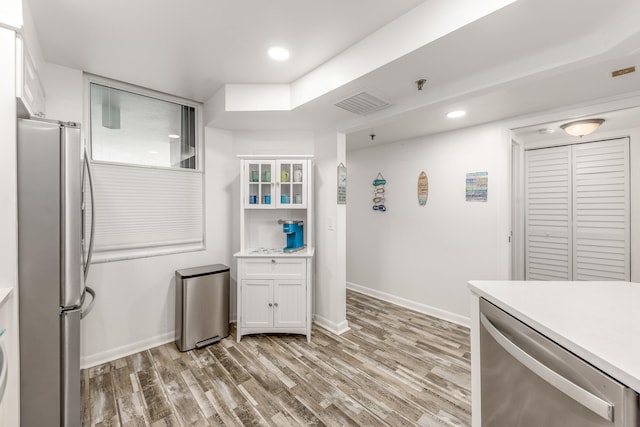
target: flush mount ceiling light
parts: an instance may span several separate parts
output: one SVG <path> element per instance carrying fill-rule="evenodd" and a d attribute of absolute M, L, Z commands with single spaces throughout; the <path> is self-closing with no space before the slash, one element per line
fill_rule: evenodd
<path fill-rule="evenodd" d="M 268 53 L 269 56 L 273 59 L 279 61 L 283 61 L 289 58 L 290 55 L 288 50 L 282 47 L 276 46 L 269 48 Z"/>
<path fill-rule="evenodd" d="M 605 120 L 597 118 L 599 119 L 592 119 L 580 120 L 566 123 L 560 126 L 566 133 L 572 136 L 577 136 L 581 137 L 590 134 L 596 130 Z"/>
<path fill-rule="evenodd" d="M 449 112 L 446 114 L 447 118 L 458 118 L 462 117 L 466 115 L 466 111 L 462 110 L 457 110 Z"/>

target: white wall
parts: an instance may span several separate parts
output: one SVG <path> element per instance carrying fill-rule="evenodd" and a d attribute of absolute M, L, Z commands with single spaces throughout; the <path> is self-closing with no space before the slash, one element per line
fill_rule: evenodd
<path fill-rule="evenodd" d="M 1 328 L 6 330 L 3 340 L 8 354 L 9 372 L 5 398 L 0 411 L 0 425 L 19 425 L 19 352 L 18 329 L 18 306 L 17 283 L 18 278 L 17 253 L 17 196 L 16 129 L 15 54 L 15 31 L 0 27 L 0 96 L 0 198 L 1 202 L 0 207 L 0 288 L 12 288 L 12 294 L 0 309 Z M 21 17 L 14 14 L 10 16 L 2 16 L 6 11 L 0 12 L 0 22 L 8 23 L 21 21 Z M 5 17 L 14 21 L 4 21 Z"/>
<path fill-rule="evenodd" d="M 233 131 L 234 147 L 234 151 L 236 155 L 314 155 L 314 136 L 313 132 L 307 131 Z"/>
<path fill-rule="evenodd" d="M 469 311 L 467 281 L 473 279 L 509 279 L 509 176 L 510 147 L 499 124 L 491 124 L 348 153 L 347 260 L 347 276 L 348 286 L 406 306 L 464 324 L 468 324 Z M 466 173 L 488 171 L 489 181 L 488 202 L 465 202 Z M 372 211 L 372 183 L 379 171 L 387 181 L 385 196 L 387 212 Z M 428 174 L 429 194 L 426 206 L 420 207 L 417 198 L 417 179 L 422 170 Z"/>
<path fill-rule="evenodd" d="M 230 139 L 224 134 L 205 128 L 205 204 L 206 250 L 201 251 L 92 265 L 88 281 L 97 293 L 96 305 L 93 312 L 82 323 L 82 354 L 84 366 L 89 366 L 173 340 L 175 328 L 175 270 L 202 265 L 217 264 L 232 266 L 231 230 L 228 226 L 231 220 L 231 209 L 233 166 Z"/>
<path fill-rule="evenodd" d="M 23 22 L 23 17 L 22 0 L 3 0 L 0 4 L 0 23 L 6 28 L 18 29 L 22 26 Z M 2 51 L 3 56 L 6 51 Z"/>
<path fill-rule="evenodd" d="M 348 323 L 346 317 L 346 205 L 337 205 L 337 166 L 341 163 L 347 164 L 345 157 L 345 148 L 346 140 L 345 135 L 334 132 L 316 136 L 316 148 L 315 159 L 316 163 L 315 180 L 315 195 L 317 204 L 316 215 L 316 240 L 314 311 L 314 320 L 317 324 L 334 333 L 339 334 L 348 330 Z"/>
<path fill-rule="evenodd" d="M 96 264 L 91 267 L 88 282 L 98 293 L 94 309 L 82 323 L 82 366 L 90 366 L 172 340 L 174 336 L 175 296 L 175 270 L 189 267 L 219 263 L 231 266 L 232 261 L 231 234 L 230 230 L 233 182 L 238 169 L 232 151 L 232 139 L 227 133 L 205 128 L 205 208 L 206 250 L 180 254 Z M 47 115 L 52 118 L 82 122 L 83 83 L 82 72 L 48 63 L 44 68 L 42 79 L 47 95 Z"/>

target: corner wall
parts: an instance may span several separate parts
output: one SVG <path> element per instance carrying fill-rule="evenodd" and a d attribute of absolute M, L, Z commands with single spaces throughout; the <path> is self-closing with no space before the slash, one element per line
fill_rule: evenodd
<path fill-rule="evenodd" d="M 337 167 L 341 162 L 349 166 L 345 159 L 345 150 L 346 138 L 344 134 L 334 132 L 324 135 L 317 135 L 316 140 L 315 160 L 316 166 L 315 170 L 316 226 L 316 243 L 314 297 L 314 322 L 333 333 L 340 334 L 348 330 L 348 324 L 346 318 L 346 267 L 347 263 L 346 254 L 346 219 L 347 205 L 337 205 Z M 348 202 L 350 197 L 347 193 Z"/>
<path fill-rule="evenodd" d="M 347 259 L 347 275 L 348 287 L 421 311 L 465 325 L 469 325 L 468 280 L 509 279 L 509 250 L 510 212 L 509 181 L 510 143 L 497 123 L 356 151 L 348 152 Z M 488 172 L 488 202 L 465 202 L 466 172 Z M 372 211 L 373 181 L 380 172 L 387 181 L 385 189 L 386 212 Z M 420 207 L 417 198 L 417 179 L 421 171 L 425 171 L 429 181 L 429 194 L 426 206 Z"/>

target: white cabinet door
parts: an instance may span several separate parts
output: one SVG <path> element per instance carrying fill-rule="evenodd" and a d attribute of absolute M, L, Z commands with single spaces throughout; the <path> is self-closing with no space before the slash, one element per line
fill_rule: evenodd
<path fill-rule="evenodd" d="M 272 209 L 276 208 L 291 209 L 306 209 L 308 205 L 308 160 L 246 160 L 242 178 L 244 189 L 244 195 L 243 206 L 248 209 Z"/>
<path fill-rule="evenodd" d="M 20 117 L 45 117 L 45 93 L 35 67 L 34 62 L 22 38 L 17 36 L 16 41 L 16 96 L 21 103 L 18 104 Z"/>
<path fill-rule="evenodd" d="M 630 280 L 630 242 L 629 197 L 629 138 L 574 145 L 573 150 L 573 207 L 574 211 L 573 232 L 573 280 Z"/>
<path fill-rule="evenodd" d="M 244 192 L 244 199 L 243 204 L 245 208 L 254 209 L 271 209 L 275 208 L 276 204 L 275 184 L 276 180 L 275 171 L 275 161 L 271 160 L 260 160 L 256 161 L 247 161 L 243 172 Z"/>
<path fill-rule="evenodd" d="M 307 307 L 306 304 L 306 285 L 305 280 L 276 280 L 274 286 L 274 303 L 275 307 L 274 314 L 274 327 L 287 328 L 302 328 L 306 326 Z"/>
<path fill-rule="evenodd" d="M 273 326 L 273 280 L 242 280 L 241 287 L 241 316 L 241 326 L 247 328 L 268 328 Z"/>
<path fill-rule="evenodd" d="M 276 163 L 277 177 L 276 192 L 277 196 L 276 201 L 276 207 L 281 208 L 298 208 L 303 209 L 307 207 L 308 168 L 306 160 L 278 160 Z"/>
<path fill-rule="evenodd" d="M 527 151 L 525 159 L 526 177 L 525 234 L 526 280 L 571 280 L 571 223 L 572 219 L 571 198 L 571 154 L 570 145 L 553 148 Z"/>

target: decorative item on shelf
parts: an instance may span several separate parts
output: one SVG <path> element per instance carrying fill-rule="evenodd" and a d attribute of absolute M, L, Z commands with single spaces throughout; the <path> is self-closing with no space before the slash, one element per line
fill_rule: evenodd
<path fill-rule="evenodd" d="M 285 169 L 284 168 L 281 172 L 281 182 L 289 182 L 289 171 Z"/>
<path fill-rule="evenodd" d="M 252 170 L 251 173 L 251 182 L 258 182 L 259 180 L 259 171 L 257 170 Z"/>
<path fill-rule="evenodd" d="M 386 212 L 385 201 L 385 186 L 387 181 L 384 178 L 380 172 L 377 176 L 373 181 L 374 191 L 374 196 L 372 200 L 373 201 L 373 205 L 372 209 L 375 211 Z"/>
<path fill-rule="evenodd" d="M 428 195 L 428 178 L 425 172 L 423 171 L 419 174 L 417 187 L 418 199 L 419 205 L 423 207 L 425 206 L 427 201 Z"/>
<path fill-rule="evenodd" d="M 346 186 L 347 170 L 344 164 L 341 162 L 337 168 L 337 204 L 346 204 Z"/>
<path fill-rule="evenodd" d="M 271 181 L 271 172 L 270 170 L 266 170 L 264 173 L 264 182 L 270 183 Z"/>

